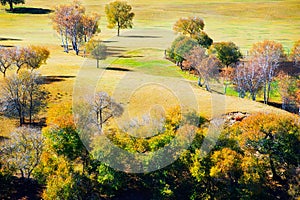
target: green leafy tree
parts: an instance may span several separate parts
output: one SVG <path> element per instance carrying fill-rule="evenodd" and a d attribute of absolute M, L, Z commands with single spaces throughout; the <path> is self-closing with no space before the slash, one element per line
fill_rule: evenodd
<path fill-rule="evenodd" d="M 132 11 L 131 13 L 132 8 L 131 6 L 126 3 L 128 2 L 122 1 L 116 1 L 109 3 L 105 8 L 105 12 L 107 17 L 108 23 L 108 28 L 112 28 L 110 29 L 117 27 L 117 36 L 121 35 L 120 34 L 120 29 L 123 29 L 132 28 L 133 24 L 133 22 L 132 21 L 135 14 Z"/>
<path fill-rule="evenodd" d="M 99 60 L 103 60 L 106 59 L 107 55 L 107 48 L 105 44 L 101 43 L 101 41 L 91 40 L 90 40 L 87 46 L 88 51 L 90 51 L 91 56 L 95 59 L 97 60 L 97 68 L 99 68 Z"/>
<path fill-rule="evenodd" d="M 14 11 L 13 4 L 24 4 L 25 2 L 25 0 L 1 0 L 1 4 L 4 5 L 9 4 L 10 8 L 10 11 L 13 12 Z"/>
<path fill-rule="evenodd" d="M 205 25 L 203 19 L 202 19 L 198 17 L 190 17 L 186 18 L 181 18 L 174 24 L 173 29 L 176 33 L 180 33 L 184 35 L 188 35 L 191 37 L 193 37 L 197 35 L 200 35 Z"/>
<path fill-rule="evenodd" d="M 214 50 L 215 48 L 217 58 L 220 60 L 223 65 L 228 68 L 231 64 L 234 64 L 238 62 L 242 57 L 242 55 L 240 51 L 238 46 L 234 43 L 232 42 L 221 42 L 213 45 Z"/>
<path fill-rule="evenodd" d="M 173 42 L 170 49 L 168 51 L 169 57 L 175 61 L 178 67 L 179 65 L 182 69 L 182 63 L 185 59 L 189 53 L 194 47 L 199 46 L 197 41 L 194 39 L 190 38 L 186 36 L 178 36 Z"/>
<path fill-rule="evenodd" d="M 192 37 L 197 40 L 200 46 L 205 47 L 203 48 L 209 49 L 209 48 L 213 43 L 213 39 L 208 36 L 207 33 L 206 34 L 203 30 L 200 34 L 195 35 L 197 36 Z"/>

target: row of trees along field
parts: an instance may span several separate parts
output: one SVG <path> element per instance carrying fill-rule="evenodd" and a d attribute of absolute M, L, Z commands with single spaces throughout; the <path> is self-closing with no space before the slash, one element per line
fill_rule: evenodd
<path fill-rule="evenodd" d="M 300 114 L 300 98 L 299 77 L 288 78 L 291 76 L 283 69 L 280 74 L 278 68 L 288 62 L 293 62 L 295 69 L 300 59 L 300 40 L 296 42 L 293 47 L 289 58 L 285 55 L 281 44 L 274 41 L 267 40 L 253 44 L 249 56 L 244 57 L 240 51 L 238 46 L 232 42 L 221 42 L 213 43 L 213 40 L 203 31 L 204 27 L 204 21 L 198 17 L 191 17 L 187 18 L 181 18 L 174 24 L 174 31 L 181 34 L 173 41 L 171 46 L 168 50 L 168 57 L 184 70 L 195 73 L 198 77 L 198 86 L 205 86 L 207 91 L 211 91 L 210 84 L 213 80 L 223 83 L 224 87 L 224 94 L 226 94 L 228 86 L 232 86 L 238 93 L 239 97 L 243 98 L 248 95 L 255 101 L 258 93 L 262 90 L 264 103 L 268 105 L 272 88 L 272 83 L 279 82 L 280 91 L 283 101 L 283 108 L 286 108 L 288 103 L 292 104 L 298 107 Z"/>

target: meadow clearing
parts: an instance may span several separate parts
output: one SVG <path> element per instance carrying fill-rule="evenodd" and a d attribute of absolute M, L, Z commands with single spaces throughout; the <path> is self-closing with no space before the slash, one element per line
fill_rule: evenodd
<path fill-rule="evenodd" d="M 132 116 L 139 116 L 148 112 L 155 105 L 160 104 L 165 109 L 173 106 L 181 99 L 173 92 L 167 90 L 162 83 L 158 86 L 153 84 L 142 90 L 134 91 L 130 84 L 146 75 L 150 76 L 149 81 L 158 82 L 168 78 L 169 81 L 179 81 L 175 89 L 180 91 L 180 81 L 186 82 L 190 85 L 198 104 L 199 113 L 204 116 L 210 118 L 214 115 L 235 111 L 255 112 L 260 111 L 267 111 L 284 112 L 278 109 L 245 99 L 208 93 L 196 85 L 195 79 L 164 58 L 164 50 L 168 48 L 176 36 L 171 29 L 177 18 L 189 16 L 201 16 L 205 22 L 205 31 L 216 41 L 233 41 L 239 46 L 245 56 L 253 43 L 267 39 L 274 40 L 282 43 L 287 54 L 300 34 L 300 2 L 296 0 L 282 1 L 238 1 L 234 0 L 218 1 L 205 0 L 201 1 L 188 1 L 176 0 L 172 1 L 162 0 L 149 1 L 135 0 L 127 1 L 132 5 L 135 16 L 133 30 L 121 30 L 121 37 L 115 37 L 116 30 L 107 29 L 104 7 L 110 1 L 96 0 L 85 0 L 81 2 L 87 8 L 87 12 L 97 12 L 101 15 L 100 24 L 101 32 L 96 36 L 106 43 L 111 54 L 105 61 L 101 61 L 102 69 L 96 69 L 94 60 L 87 59 L 81 56 L 77 56 L 72 52 L 66 54 L 60 46 L 60 38 L 53 29 L 48 10 L 59 4 L 71 3 L 68 1 L 59 1 L 27 0 L 26 4 L 15 7 L 25 7 L 21 13 L 7 13 L 4 6 L 0 6 L 0 45 L 9 46 L 41 45 L 47 47 L 51 53 L 46 65 L 40 67 L 39 72 L 49 80 L 45 86 L 51 94 L 48 107 L 54 107 L 63 102 L 71 102 L 73 98 L 73 91 L 78 72 L 82 73 L 93 74 L 97 81 L 93 80 L 89 83 L 87 78 L 82 86 L 88 88 L 89 84 L 97 84 L 97 90 L 103 90 L 111 94 L 129 110 Z M 5 123 L 0 128 L 0 134 L 5 135 L 11 131 L 14 126 L 14 121 L 2 119 Z M 82 95 L 87 91 L 82 88 L 76 91 L 76 95 Z M 39 8 L 42 14 L 31 14 Z M 125 81 L 127 87 L 118 87 Z M 47 117 L 47 109 L 42 116 Z"/>

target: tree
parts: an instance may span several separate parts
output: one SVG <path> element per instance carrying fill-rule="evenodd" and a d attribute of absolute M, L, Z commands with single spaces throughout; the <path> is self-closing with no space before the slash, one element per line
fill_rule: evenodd
<path fill-rule="evenodd" d="M 13 56 L 12 51 L 13 53 L 13 49 L 10 49 L 0 48 L 0 70 L 3 74 L 4 78 L 6 75 L 6 73 L 9 68 L 11 68 L 11 67 L 13 63 L 13 58 L 14 60 Z"/>
<path fill-rule="evenodd" d="M 272 82 L 275 75 L 276 70 L 279 65 L 279 63 L 284 56 L 283 49 L 282 45 L 273 41 L 265 40 L 266 41 L 255 43 L 252 47 L 252 48 L 250 52 L 251 56 L 251 61 L 255 63 L 262 68 L 263 76 L 263 82 L 264 98 L 264 102 L 266 105 L 269 101 L 271 86 L 271 82 Z"/>
<path fill-rule="evenodd" d="M 240 61 L 240 60 L 242 57 L 242 55 L 237 45 L 232 42 L 221 42 L 219 43 L 215 43 L 213 46 L 216 52 L 216 56 L 221 62 L 224 66 L 228 68 L 231 64 L 235 64 Z"/>
<path fill-rule="evenodd" d="M 93 121 L 98 127 L 102 132 L 103 124 L 105 123 L 110 119 L 113 117 L 118 117 L 122 115 L 124 111 L 123 107 L 119 104 L 114 101 L 106 92 L 98 92 L 95 96 L 91 103 L 92 109 L 92 113 L 91 113 Z"/>
<path fill-rule="evenodd" d="M 203 30 L 201 33 L 194 36 L 193 38 L 197 40 L 199 45 L 207 49 L 209 49 L 209 48 L 213 43 L 213 39 L 211 39 Z"/>
<path fill-rule="evenodd" d="M 92 40 L 88 43 L 87 47 L 91 54 L 91 56 L 97 60 L 97 68 L 99 68 L 99 60 L 103 60 L 106 59 L 107 53 L 107 48 L 105 44 L 101 43 L 101 41 Z"/>
<path fill-rule="evenodd" d="M 55 8 L 54 13 L 51 17 L 53 24 L 55 30 L 60 34 L 62 42 L 62 46 L 64 47 L 64 51 L 68 53 L 69 51 L 68 42 L 71 41 L 73 49 L 78 56 L 79 52 L 81 42 L 86 42 L 98 31 L 100 31 L 98 27 L 98 23 L 100 16 L 94 13 L 90 16 L 85 14 L 85 8 L 81 5 L 80 5 L 78 1 L 74 1 L 72 5 L 60 5 Z"/>
<path fill-rule="evenodd" d="M 259 113 L 245 119 L 235 127 L 239 131 L 232 131 L 231 129 L 232 134 L 237 140 L 241 149 L 245 154 L 255 158 L 256 162 L 250 164 L 255 165 L 260 165 L 260 171 L 258 173 L 263 176 L 268 180 L 272 180 L 280 183 L 284 185 L 286 180 L 293 176 L 291 172 L 299 166 L 300 160 L 300 154 L 299 150 L 300 140 L 299 141 L 300 131 L 299 122 L 297 118 L 293 116 L 272 114 Z"/>
<path fill-rule="evenodd" d="M 262 70 L 257 64 L 250 61 L 246 61 L 248 62 L 243 62 L 238 65 L 235 70 L 234 83 L 236 84 L 236 88 L 239 94 L 239 96 L 243 98 L 246 94 L 246 92 L 249 92 L 252 99 L 254 101 L 256 100 L 256 96 L 258 92 L 261 88 L 263 83 Z"/>
<path fill-rule="evenodd" d="M 16 170 L 20 170 L 22 177 L 30 178 L 33 171 L 38 165 L 40 162 L 41 155 L 43 151 L 44 143 L 44 138 L 39 130 L 25 127 L 20 127 L 14 131 L 11 135 L 9 140 L 5 142 L 1 148 L 1 158 L 4 162 L 7 168 L 13 171 Z"/>
<path fill-rule="evenodd" d="M 132 28 L 133 24 L 133 22 L 132 21 L 135 14 L 132 11 L 131 13 L 132 8 L 131 6 L 126 3 L 128 2 L 122 1 L 114 1 L 105 6 L 105 12 L 107 17 L 108 23 L 108 28 L 112 29 L 113 28 L 117 27 L 117 36 L 121 35 L 120 34 L 120 29 L 123 29 Z"/>
<path fill-rule="evenodd" d="M 174 24 L 173 29 L 176 33 L 180 33 L 183 35 L 188 35 L 191 37 L 198 36 L 196 35 L 201 35 L 203 28 L 204 30 L 204 24 L 205 26 L 203 19 L 202 19 L 198 17 L 189 17 L 187 18 L 181 18 Z"/>
<path fill-rule="evenodd" d="M 30 46 L 25 49 L 25 54 L 24 52 L 26 66 L 32 70 L 39 68 L 42 64 L 45 64 L 50 54 L 49 50 L 45 49 L 47 48 L 36 46 Z"/>
<path fill-rule="evenodd" d="M 199 76 L 198 85 L 203 86 L 201 85 L 205 85 L 207 91 L 210 91 L 210 85 L 209 83 L 211 79 L 216 78 L 219 72 L 219 64 L 216 58 L 212 55 L 208 56 L 204 53 L 207 51 L 203 48 L 198 46 L 192 49 L 187 57 L 187 59 L 190 63 L 192 67 L 196 70 Z M 203 83 L 201 83 L 201 79 L 203 79 Z"/>
<path fill-rule="evenodd" d="M 8 3 L 10 7 L 10 11 L 13 12 L 14 11 L 13 4 L 24 4 L 25 2 L 25 0 L 1 0 L 1 4 L 5 6 L 7 3 Z"/>
<path fill-rule="evenodd" d="M 170 49 L 168 51 L 169 57 L 175 61 L 177 66 L 180 66 L 182 70 L 182 63 L 185 59 L 186 55 L 196 46 L 199 46 L 196 40 L 188 37 L 186 36 L 178 36 L 173 42 Z"/>
<path fill-rule="evenodd" d="M 10 117 L 18 117 L 21 127 L 25 122 L 25 118 L 28 117 L 30 125 L 32 122 L 32 117 L 45 107 L 46 103 L 47 93 L 41 86 L 42 81 L 40 76 L 35 73 L 26 71 L 7 78 L 4 83 L 2 87 L 2 94 L 3 98 L 1 100 L 1 105 L 2 105 L 1 109 L 4 113 L 6 115 Z"/>
<path fill-rule="evenodd" d="M 242 55 L 237 45 L 232 42 L 219 42 L 221 43 L 216 43 L 211 47 L 210 51 L 214 51 L 216 52 L 216 56 L 221 62 L 225 67 L 223 70 L 222 76 L 224 80 L 223 82 L 224 84 L 224 94 L 226 94 L 228 85 L 232 84 L 231 83 L 231 75 L 233 75 L 229 72 L 233 71 L 229 69 L 229 66 L 238 62 L 239 62 L 242 57 Z"/>
<path fill-rule="evenodd" d="M 293 61 L 297 64 L 300 60 L 300 40 L 299 40 L 295 42 L 292 48 L 291 53 L 291 57 Z"/>
<path fill-rule="evenodd" d="M 26 60 L 27 58 L 26 57 L 28 49 L 25 47 L 26 48 L 20 47 L 16 47 L 12 53 L 13 53 L 13 64 L 17 67 L 17 71 L 15 72 L 19 73 L 20 69 L 24 66 L 26 65 L 27 60 Z"/>

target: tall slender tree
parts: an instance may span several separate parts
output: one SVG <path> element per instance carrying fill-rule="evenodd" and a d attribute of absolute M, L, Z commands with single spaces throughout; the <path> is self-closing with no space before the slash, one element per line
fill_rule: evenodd
<path fill-rule="evenodd" d="M 253 46 L 250 52 L 251 56 L 251 61 L 257 65 L 262 68 L 263 77 L 264 103 L 268 104 L 270 96 L 271 86 L 271 84 L 275 76 L 276 70 L 279 65 L 280 61 L 284 58 L 284 53 L 283 48 L 281 44 L 273 41 L 265 40 L 266 41 L 255 43 Z"/>
<path fill-rule="evenodd" d="M 76 1 L 74 1 L 73 4 L 67 5 L 60 5 L 56 7 L 53 15 L 51 16 L 54 28 L 58 33 L 61 37 L 62 45 L 64 47 L 64 51 L 68 53 L 69 51 L 69 41 L 71 42 L 73 49 L 78 56 L 80 49 L 80 45 L 83 43 L 88 41 L 96 32 L 100 30 L 98 27 L 98 22 L 100 18 L 99 14 L 95 14 L 89 15 L 85 14 L 85 8 L 80 4 Z"/>

